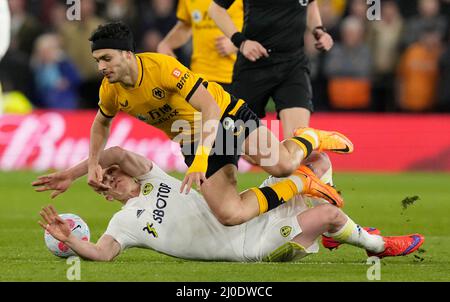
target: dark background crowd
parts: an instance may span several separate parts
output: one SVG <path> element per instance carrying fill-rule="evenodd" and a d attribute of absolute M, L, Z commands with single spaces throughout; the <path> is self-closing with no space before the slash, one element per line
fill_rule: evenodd
<path fill-rule="evenodd" d="M 335 40 L 335 45 L 329 53 L 320 53 L 315 50 L 312 34 L 305 34 L 305 50 L 311 60 L 310 68 L 316 111 L 434 112 L 450 112 L 450 0 L 381 0 L 381 21 L 367 19 L 367 0 L 318 0 L 324 25 Z M 37 108 L 74 109 L 96 108 L 98 99 L 98 89 L 101 79 L 91 53 L 88 39 L 91 33 L 100 24 L 110 21 L 122 20 L 131 26 L 135 35 L 137 52 L 155 51 L 158 43 L 176 23 L 176 0 L 81 0 L 80 11 L 80 20 L 68 20 L 67 12 L 71 5 L 62 0 L 8 0 L 11 14 L 11 46 L 0 64 L 0 79 L 4 93 L 18 91 Z M 187 45 L 177 51 L 178 59 L 188 67 L 191 48 Z"/>

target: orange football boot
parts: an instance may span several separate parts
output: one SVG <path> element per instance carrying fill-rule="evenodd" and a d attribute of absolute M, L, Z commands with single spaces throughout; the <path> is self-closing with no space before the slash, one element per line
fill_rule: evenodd
<path fill-rule="evenodd" d="M 319 139 L 319 145 L 317 149 L 319 151 L 329 151 L 337 153 L 346 154 L 353 153 L 354 149 L 353 143 L 344 135 L 338 132 L 334 131 L 329 131 L 319 130 L 311 128 L 305 127 L 297 128 L 294 132 L 294 136 L 297 137 L 304 133 L 306 131 L 312 131 L 316 133 Z"/>
<path fill-rule="evenodd" d="M 326 184 L 319 179 L 307 166 L 301 165 L 293 174 L 302 178 L 304 183 L 303 190 L 299 193 L 309 196 L 321 198 L 326 200 L 330 203 L 340 208 L 344 207 L 344 201 L 341 195 L 331 186 Z"/>
<path fill-rule="evenodd" d="M 413 234 L 409 235 L 401 236 L 382 237 L 385 243 L 385 250 L 382 252 L 377 254 L 367 251 L 367 256 L 375 256 L 380 258 L 392 256 L 404 256 L 414 252 L 423 244 L 425 239 L 423 235 L 419 234 Z"/>

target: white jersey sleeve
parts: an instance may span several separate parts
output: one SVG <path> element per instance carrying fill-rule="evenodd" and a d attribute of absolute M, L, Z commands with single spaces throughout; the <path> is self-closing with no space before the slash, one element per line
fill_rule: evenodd
<path fill-rule="evenodd" d="M 133 218 L 133 214 L 129 211 L 122 211 L 124 210 L 118 212 L 114 215 L 110 221 L 105 234 L 112 236 L 120 245 L 122 250 L 127 249 L 125 248 L 133 247 L 138 245 L 138 240 L 135 235 L 135 231 L 133 227 L 134 223 Z"/>
<path fill-rule="evenodd" d="M 141 183 L 144 183 L 146 180 L 156 178 L 164 178 L 171 177 L 158 166 L 154 163 L 152 163 L 152 167 L 150 171 L 145 174 L 142 175 L 135 178 Z"/>

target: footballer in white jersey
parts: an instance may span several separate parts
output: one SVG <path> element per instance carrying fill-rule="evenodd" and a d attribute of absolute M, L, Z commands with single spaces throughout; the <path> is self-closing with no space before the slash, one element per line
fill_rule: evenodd
<path fill-rule="evenodd" d="M 179 193 L 181 182 L 162 171 L 159 167 L 154 164 L 152 170 L 144 175 L 137 177 L 141 187 L 140 195 L 127 201 L 120 211 L 113 216 L 105 233 L 111 236 L 121 245 L 121 249 L 132 247 L 144 247 L 177 257 L 191 259 L 235 261 L 260 261 L 268 254 L 301 232 L 296 217 L 300 210 L 306 209 L 300 198 L 296 201 L 290 202 L 270 212 L 241 225 L 228 227 L 221 224 L 215 217 L 200 194 L 194 191 L 187 195 Z"/>
<path fill-rule="evenodd" d="M 186 195 L 180 192 L 181 182 L 167 174 L 146 158 L 118 147 L 114 147 L 102 151 L 96 172 L 102 185 L 95 190 L 105 195 L 106 199 L 120 201 L 123 205 L 122 209 L 113 216 L 106 231 L 96 243 L 83 241 L 71 234 L 71 230 L 67 222 L 60 218 L 52 206 L 44 207 L 40 214 L 44 221 L 38 223 L 51 235 L 65 244 L 83 258 L 98 261 L 111 261 L 125 249 L 132 247 L 148 248 L 172 256 L 186 259 L 236 261 L 286 261 L 295 260 L 318 251 L 317 238 L 323 234 L 327 237 L 327 245 L 336 249 L 343 242 L 366 250 L 369 256 L 385 257 L 407 255 L 417 250 L 424 243 L 424 237 L 419 234 L 386 237 L 362 228 L 336 206 L 321 201 L 305 202 L 304 195 L 299 195 L 280 206 L 245 223 L 237 226 L 224 226 L 216 218 L 201 195 L 194 191 Z M 53 191 L 51 196 L 55 197 L 67 190 L 75 179 L 87 174 L 88 164 L 87 160 L 67 170 L 39 177 L 32 184 L 37 187 L 36 191 Z M 319 156 L 316 163 L 311 163 L 310 178 L 317 178 L 314 174 L 327 157 Z M 265 183 L 282 181 L 270 176 Z M 327 170 L 332 167 L 328 162 Z M 327 175 L 324 170 L 321 175 Z"/>

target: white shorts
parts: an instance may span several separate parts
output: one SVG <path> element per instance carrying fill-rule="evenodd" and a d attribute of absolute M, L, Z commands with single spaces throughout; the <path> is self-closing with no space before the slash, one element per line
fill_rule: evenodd
<path fill-rule="evenodd" d="M 305 201 L 302 197 L 298 197 L 250 221 L 246 225 L 244 247 L 244 256 L 247 261 L 262 261 L 265 257 L 278 248 L 291 240 L 303 232 L 296 217 L 311 206 L 310 201 Z M 317 253 L 320 248 L 316 242 L 305 250 L 308 253 Z"/>

